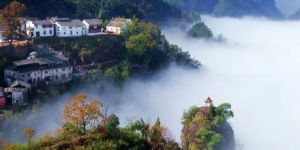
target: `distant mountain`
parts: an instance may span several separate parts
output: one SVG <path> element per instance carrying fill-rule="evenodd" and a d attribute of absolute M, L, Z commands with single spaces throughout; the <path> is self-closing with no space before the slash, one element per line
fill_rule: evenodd
<path fill-rule="evenodd" d="M 289 16 L 289 19 L 296 20 L 300 20 L 300 8 L 298 11 L 293 14 Z"/>
<path fill-rule="evenodd" d="M 282 18 L 283 16 L 282 14 L 276 6 L 276 4 L 275 0 L 167 0 L 167 1 L 176 5 L 185 11 L 195 11 L 201 13 L 211 14 L 217 16 L 228 16 L 239 17 L 247 15 L 258 16 L 263 16 L 271 18 Z"/>

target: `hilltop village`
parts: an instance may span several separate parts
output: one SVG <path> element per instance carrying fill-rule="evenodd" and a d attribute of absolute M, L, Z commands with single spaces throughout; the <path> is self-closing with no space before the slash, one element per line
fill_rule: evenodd
<path fill-rule="evenodd" d="M 39 104 L 47 98 L 53 95 L 52 99 L 75 87 L 79 84 L 85 83 L 86 81 L 107 79 L 114 84 L 120 85 L 126 79 L 134 75 L 142 77 L 150 76 L 157 71 L 171 63 L 175 63 L 179 65 L 193 68 L 197 68 L 201 65 L 198 61 L 191 59 L 189 54 L 177 46 L 169 43 L 156 24 L 144 20 L 140 20 L 135 17 L 131 19 L 122 17 L 114 17 L 108 20 L 100 19 L 102 18 L 76 19 L 53 17 L 48 17 L 42 20 L 37 18 L 15 16 L 15 27 L 5 26 L 1 26 L 1 36 L 0 49 L 3 53 L 0 54 L 0 67 L 2 80 L 0 80 L 0 107 L 9 110 L 13 110 L 19 112 L 29 106 Z"/>
<path fill-rule="evenodd" d="M 74 65 L 70 63 L 68 58 L 60 51 L 55 50 L 47 45 L 34 45 L 33 49 L 26 58 L 14 61 L 10 64 L 5 66 L 4 73 L 4 80 L 7 87 L 0 87 L 0 107 L 4 107 L 8 105 L 26 105 L 31 89 L 35 87 L 54 84 L 63 84 L 73 80 L 76 77 L 85 76 L 86 72 L 79 68 L 74 67 Z M 27 18 L 21 20 L 21 28 L 27 35 L 28 39 L 33 39 L 45 37 L 69 37 L 92 36 L 98 36 L 104 34 L 108 34 L 121 35 L 127 23 L 131 22 L 131 19 L 119 18 L 113 18 L 104 28 L 99 19 L 85 19 L 81 21 L 77 19 L 51 17 L 44 20 L 40 20 L 36 18 Z M 1 43 L 7 43 L 5 39 L 1 38 Z M 15 41 L 16 44 L 19 41 Z"/>

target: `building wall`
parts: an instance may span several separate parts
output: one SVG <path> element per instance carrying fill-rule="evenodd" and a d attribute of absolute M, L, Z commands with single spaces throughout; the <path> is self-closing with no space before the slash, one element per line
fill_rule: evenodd
<path fill-rule="evenodd" d="M 47 81 L 50 83 L 62 83 L 72 80 L 73 68 L 72 66 L 68 66 L 66 67 L 61 67 L 48 69 L 38 70 L 27 72 L 19 73 L 15 72 L 12 70 L 5 70 L 5 81 L 9 84 L 13 82 L 14 81 L 10 81 L 10 77 L 14 77 L 22 80 L 33 85 L 33 86 L 37 86 L 39 83 L 40 82 Z"/>
<path fill-rule="evenodd" d="M 86 31 L 85 27 L 76 27 L 62 26 L 58 23 L 56 23 L 56 36 L 61 37 L 74 37 L 86 35 Z"/>
<path fill-rule="evenodd" d="M 90 33 L 89 30 L 89 29 L 91 26 L 85 21 L 83 21 L 83 23 L 85 26 L 85 31 L 87 36 L 101 35 L 100 34 L 102 33 L 100 32 L 94 33 Z M 92 25 L 92 27 L 93 27 L 93 26 Z"/>
<path fill-rule="evenodd" d="M 0 33 L 0 42 L 3 42 L 3 38 L 1 30 Z"/>
<path fill-rule="evenodd" d="M 21 91 L 13 91 L 12 94 L 12 103 L 15 104 L 20 104 L 25 103 L 25 93 Z"/>
<path fill-rule="evenodd" d="M 34 25 L 32 21 L 27 21 L 26 24 L 26 32 L 28 36 L 32 36 L 31 35 L 32 33 L 34 35 L 32 35 L 34 37 L 38 37 L 37 33 L 39 32 L 39 37 L 49 37 L 54 36 L 54 25 L 51 25 L 51 27 L 44 27 L 41 25 Z M 33 29 L 32 31 L 29 29 Z"/>

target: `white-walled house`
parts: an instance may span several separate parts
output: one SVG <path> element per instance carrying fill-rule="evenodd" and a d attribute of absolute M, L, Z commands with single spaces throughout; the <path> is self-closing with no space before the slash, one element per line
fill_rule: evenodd
<path fill-rule="evenodd" d="M 85 19 L 82 21 L 85 26 L 86 31 L 86 35 L 91 36 L 96 35 L 100 35 L 104 30 L 101 25 L 101 23 L 99 19 Z"/>
<path fill-rule="evenodd" d="M 31 37 L 49 37 L 54 36 L 54 24 L 53 24 L 48 20 L 27 20 L 26 23 L 26 34 Z"/>
<path fill-rule="evenodd" d="M 68 59 L 58 52 L 56 52 L 49 48 L 44 46 L 40 46 L 36 48 L 35 47 L 35 51 L 31 52 L 29 57 L 26 59 L 15 61 L 11 65 L 6 67 L 4 71 L 4 79 L 8 85 L 17 80 L 21 80 L 32 85 L 33 86 L 37 86 L 43 84 L 56 84 L 63 83 L 67 82 L 71 80 L 73 75 L 73 67 L 69 64 Z"/>
<path fill-rule="evenodd" d="M 119 18 L 115 18 L 111 20 L 106 27 L 106 31 L 112 33 L 117 34 L 121 34 L 126 26 L 127 23 L 131 22 L 131 19 Z"/>
<path fill-rule="evenodd" d="M 55 24 L 56 36 L 61 37 L 74 37 L 86 35 L 86 31 L 85 26 L 81 21 L 77 19 L 73 20 L 66 19 L 64 20 L 59 20 L 59 19 L 55 21 Z"/>
<path fill-rule="evenodd" d="M 4 89 L 5 93 L 10 95 L 12 102 L 13 105 L 17 104 L 19 105 L 26 104 L 26 102 L 28 98 L 28 96 L 31 90 L 31 85 L 25 82 L 20 80 L 17 80 L 15 81 L 9 85 L 10 86 Z"/>

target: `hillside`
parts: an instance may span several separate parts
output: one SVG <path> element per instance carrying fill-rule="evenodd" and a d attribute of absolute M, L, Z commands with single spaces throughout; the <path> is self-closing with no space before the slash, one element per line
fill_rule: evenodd
<path fill-rule="evenodd" d="M 208 14 L 212 14 L 216 16 L 226 16 L 239 17 L 247 15 L 259 16 L 263 16 L 273 18 L 282 18 L 283 16 L 279 10 L 276 6 L 276 4 L 275 0 L 246 0 L 248 1 L 242 0 L 186 0 L 188 1 L 180 0 L 167 0 L 171 3 L 173 3 L 180 8 L 185 11 L 195 11 L 201 13 Z"/>
<path fill-rule="evenodd" d="M 112 17 L 122 16 L 132 18 L 130 17 L 136 16 L 142 19 L 152 20 L 157 22 L 166 20 L 170 18 L 177 18 L 181 17 L 181 11 L 172 5 L 162 0 L 150 0 L 152 1 L 144 0 L 139 1 L 133 0 L 92 0 L 88 1 L 82 0 L 49 0 L 45 1 L 35 0 L 17 0 L 26 5 L 28 12 L 28 16 L 34 17 L 43 18 L 51 16 L 66 17 L 77 18 L 81 19 L 86 18 L 95 18 L 100 16 L 105 19 L 109 19 Z M 0 3 L 0 9 L 1 9 L 14 0 L 2 0 Z"/>

